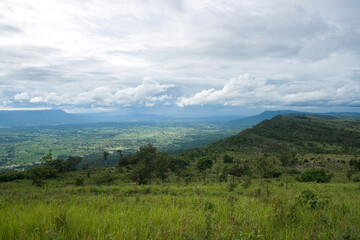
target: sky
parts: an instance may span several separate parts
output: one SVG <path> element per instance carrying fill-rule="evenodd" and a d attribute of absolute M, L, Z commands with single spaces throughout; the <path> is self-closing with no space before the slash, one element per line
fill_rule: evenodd
<path fill-rule="evenodd" d="M 318 112 L 339 111 L 360 111 L 360 1 L 356 0 L 271 0 L 127 0 L 87 0 L 0 0 L 0 110 L 25 109 L 61 109 L 71 113 L 88 112 L 105 112 L 128 111 L 152 113 L 163 115 L 168 113 L 209 114 L 248 114 L 265 110 L 288 109 Z"/>

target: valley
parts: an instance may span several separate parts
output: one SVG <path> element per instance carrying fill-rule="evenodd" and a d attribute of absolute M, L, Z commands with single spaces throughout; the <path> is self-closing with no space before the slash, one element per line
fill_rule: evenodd
<path fill-rule="evenodd" d="M 0 128 L 0 169 L 10 169 L 15 167 L 20 168 L 41 162 L 43 156 L 51 149 L 55 157 L 78 156 L 88 156 L 105 150 L 111 152 L 120 149 L 126 154 L 133 153 L 141 146 L 151 143 L 162 151 L 173 153 L 186 149 L 203 146 L 212 142 L 229 136 L 237 133 L 242 130 L 235 126 L 225 127 L 216 122 L 212 123 L 202 122 L 165 122 L 161 123 L 149 122 L 123 122 L 121 123 L 97 123 L 66 125 L 35 127 L 24 127 Z"/>

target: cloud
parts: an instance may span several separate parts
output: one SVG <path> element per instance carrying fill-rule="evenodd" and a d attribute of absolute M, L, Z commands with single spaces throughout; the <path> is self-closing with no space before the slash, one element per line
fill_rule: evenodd
<path fill-rule="evenodd" d="M 30 103 L 40 103 L 44 102 L 44 98 L 40 96 L 38 97 L 34 97 L 30 99 Z"/>
<path fill-rule="evenodd" d="M 349 80 L 340 84 L 328 83 L 319 80 L 315 81 L 300 81 L 296 82 L 290 81 L 271 82 L 266 79 L 254 77 L 247 74 L 232 79 L 225 84 L 223 88 L 219 90 L 212 89 L 206 89 L 196 93 L 189 97 L 181 97 L 177 99 L 177 105 L 180 107 L 209 104 L 218 105 L 262 107 L 275 106 L 290 106 L 288 107 L 299 106 L 317 107 L 348 106 L 354 105 L 359 101 L 353 99 L 358 99 L 358 91 L 360 91 L 360 82 Z"/>
<path fill-rule="evenodd" d="M 18 94 L 17 93 L 14 97 L 14 100 L 17 101 L 25 101 L 29 100 L 29 96 L 27 92 L 23 92 Z"/>
<path fill-rule="evenodd" d="M 166 95 L 156 96 L 159 94 L 166 91 L 169 87 L 174 87 L 174 85 L 162 85 L 152 79 L 146 78 L 142 83 L 142 84 L 138 86 L 133 88 L 128 88 L 119 90 L 113 95 L 114 100 L 117 104 L 126 105 L 138 102 L 141 104 L 146 103 L 151 104 L 158 101 L 162 101 L 170 97 Z"/>
<path fill-rule="evenodd" d="M 21 28 L 20 30 L 18 27 L 6 24 L 0 24 L 0 35 L 5 34 L 3 35 L 10 34 L 21 32 Z"/>
<path fill-rule="evenodd" d="M 164 101 L 172 98 L 172 96 L 163 93 L 168 89 L 175 85 L 161 84 L 150 78 L 145 78 L 139 86 L 120 89 L 114 89 L 108 86 L 97 87 L 91 90 L 78 93 L 67 93 L 60 95 L 54 92 L 46 93 L 33 93 L 31 98 L 27 92 L 18 93 L 14 97 L 14 101 L 29 101 L 29 103 L 39 103 L 55 105 L 63 105 L 72 106 L 77 105 L 81 106 L 88 105 L 95 109 L 95 106 L 132 106 L 136 105 L 153 106 Z"/>
<path fill-rule="evenodd" d="M 216 104 L 231 105 L 243 105 L 252 103 L 257 102 L 256 96 L 261 96 L 264 92 L 268 92 L 274 89 L 274 85 L 266 85 L 266 79 L 262 78 L 255 78 L 247 74 L 239 76 L 238 78 L 233 78 L 220 90 L 211 89 L 203 90 L 197 93 L 190 97 L 180 97 L 177 102 L 178 106 L 182 107 L 190 105 Z"/>
<path fill-rule="evenodd" d="M 160 102 L 171 97 L 166 95 L 158 95 L 164 92 L 169 88 L 175 85 L 163 85 L 149 78 L 145 78 L 141 84 L 135 87 L 130 87 L 118 90 L 114 92 L 108 87 L 99 87 L 87 92 L 83 92 L 72 98 L 72 102 L 75 104 L 80 104 L 95 103 L 98 105 L 108 106 L 112 105 L 129 106 L 138 104 L 143 105 L 150 106 L 154 106 L 156 102 Z"/>
<path fill-rule="evenodd" d="M 162 104 L 184 106 L 214 104 L 241 106 L 264 106 L 268 104 L 292 106 L 305 104 L 330 106 L 343 105 L 355 106 L 358 98 L 349 85 L 358 86 L 359 79 L 360 45 L 359 1 L 316 0 L 293 1 L 283 0 L 264 1 L 260 0 L 227 0 L 123 1 L 50 1 L 36 0 L 25 3 L 20 1 L 2 0 L 0 7 L 0 101 L 12 107 L 22 107 L 26 104 L 50 106 L 60 108 L 91 108 L 92 103 L 98 106 L 133 106 L 138 105 L 155 106 Z M 149 76 L 156 80 L 142 80 L 144 76 Z M 348 96 L 343 91 L 351 91 Z M 22 95 L 25 91 L 29 97 Z"/>

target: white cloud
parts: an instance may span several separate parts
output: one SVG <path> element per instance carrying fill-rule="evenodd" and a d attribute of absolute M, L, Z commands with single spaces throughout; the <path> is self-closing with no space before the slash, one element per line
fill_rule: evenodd
<path fill-rule="evenodd" d="M 91 108 L 78 108 L 78 107 L 62 109 L 66 112 L 69 113 L 92 113 L 97 112 L 95 113 L 106 112 L 110 112 L 114 109 L 109 108 L 99 107 L 92 106 Z"/>
<path fill-rule="evenodd" d="M 201 105 L 208 104 L 221 105 L 261 107 L 272 106 L 308 106 L 312 107 L 321 105 L 325 107 L 332 106 L 351 105 L 352 100 L 358 98 L 358 92 L 360 89 L 360 82 L 350 81 L 343 82 L 341 85 L 322 81 L 300 81 L 296 82 L 290 81 L 283 81 L 275 83 L 271 83 L 263 78 L 258 78 L 247 75 L 242 75 L 237 78 L 233 78 L 223 86 L 221 90 L 209 89 L 198 92 L 189 97 L 181 97 L 177 99 L 177 105 L 180 107 L 195 105 Z"/>
<path fill-rule="evenodd" d="M 112 95 L 110 87 L 106 86 L 101 86 L 103 87 L 98 87 L 90 91 L 80 93 L 75 96 L 72 97 L 72 102 L 75 104 L 81 104 L 96 103 L 99 105 L 108 105 L 110 104 L 112 99 Z"/>
<path fill-rule="evenodd" d="M 44 102 L 44 98 L 40 96 L 41 97 L 36 97 L 30 98 L 30 103 L 40 103 Z"/>
<path fill-rule="evenodd" d="M 189 105 L 217 104 L 230 105 L 243 105 L 247 102 L 251 102 L 251 99 L 247 99 L 252 95 L 254 96 L 257 94 L 261 94 L 257 90 L 265 88 L 266 83 L 266 79 L 262 78 L 255 78 L 251 77 L 247 74 L 239 76 L 238 78 L 232 78 L 229 82 L 224 85 L 223 89 L 219 90 L 211 89 L 201 91 L 197 93 L 190 97 L 180 97 L 177 102 L 177 106 L 183 107 Z"/>
<path fill-rule="evenodd" d="M 25 101 L 27 100 L 31 103 L 41 103 L 55 105 L 91 105 L 93 109 L 97 109 L 93 106 L 131 106 L 136 105 L 153 106 L 166 100 L 172 99 L 172 96 L 162 93 L 175 85 L 161 84 L 150 78 L 144 78 L 141 84 L 135 87 L 131 87 L 120 89 L 113 89 L 108 86 L 97 87 L 92 90 L 78 93 L 74 92 L 72 94 L 68 93 L 61 95 L 53 92 L 47 93 L 38 93 L 31 97 L 25 92 L 15 95 L 14 98 L 17 101 Z"/>
<path fill-rule="evenodd" d="M 17 101 L 27 101 L 29 100 L 29 96 L 27 92 L 23 92 L 18 94 L 17 93 L 14 97 L 14 100 Z"/>
<path fill-rule="evenodd" d="M 159 94 L 165 92 L 169 88 L 175 85 L 162 85 L 155 81 L 149 78 L 145 78 L 141 84 L 136 87 L 132 88 L 128 88 L 119 90 L 113 95 L 113 99 L 117 104 L 124 105 L 131 105 L 137 102 L 141 104 L 147 103 L 147 105 L 152 105 L 158 101 L 162 101 L 170 97 L 166 95 L 156 96 Z"/>

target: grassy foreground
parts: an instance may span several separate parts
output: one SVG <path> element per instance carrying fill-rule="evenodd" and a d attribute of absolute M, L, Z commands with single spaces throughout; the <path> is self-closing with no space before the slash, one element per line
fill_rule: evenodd
<path fill-rule="evenodd" d="M 288 191 L 280 181 L 273 181 L 271 192 L 267 198 L 266 185 L 258 192 L 259 183 L 254 181 L 248 188 L 240 184 L 230 191 L 229 184 L 211 183 L 205 186 L 199 183 L 186 184 L 159 184 L 148 186 L 119 184 L 111 186 L 86 186 L 76 187 L 71 185 L 53 186 L 49 183 L 48 189 L 33 187 L 28 179 L 19 181 L 0 184 L 0 239 L 8 240 L 13 239 L 360 239 L 360 187 L 358 183 L 346 183 L 310 184 L 291 182 Z M 315 198 L 302 200 L 298 196 L 304 189 L 316 194 Z"/>

